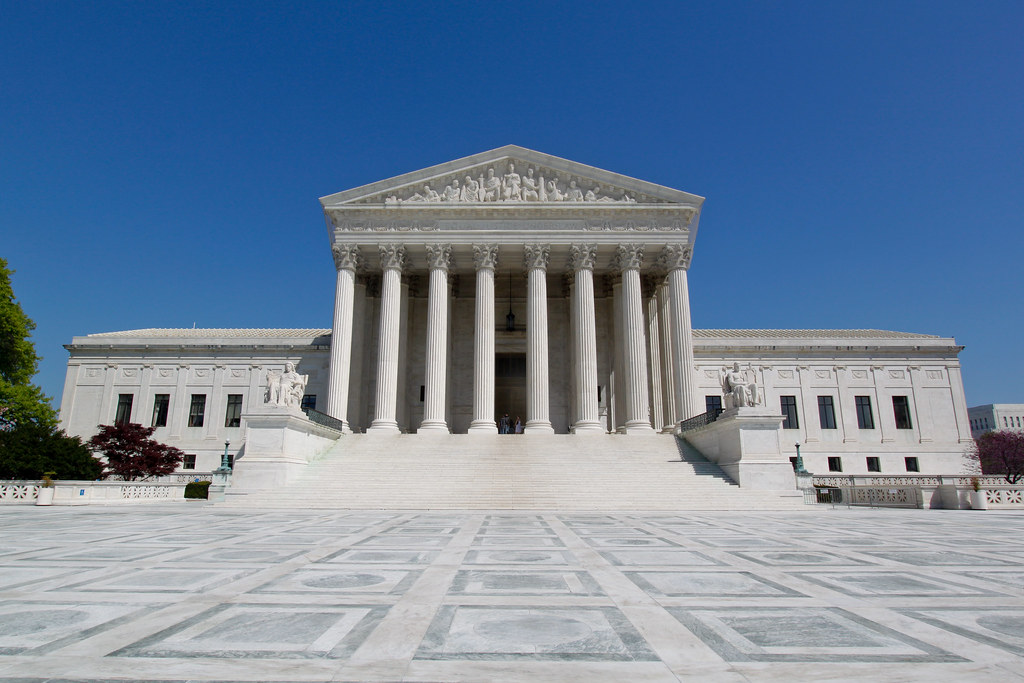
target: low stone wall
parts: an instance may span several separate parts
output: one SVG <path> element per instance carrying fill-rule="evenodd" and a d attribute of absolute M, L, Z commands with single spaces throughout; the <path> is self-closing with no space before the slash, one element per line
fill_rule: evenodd
<path fill-rule="evenodd" d="M 938 509 L 972 509 L 970 495 L 973 491 L 973 475 L 931 476 L 908 475 L 904 476 L 888 476 L 852 475 L 848 476 L 814 476 L 813 481 L 818 492 L 818 502 L 860 506 L 889 507 L 908 507 Z M 1002 476 L 977 476 L 989 509 L 1024 509 L 1024 484 L 1010 485 Z M 827 492 L 837 491 L 838 495 Z"/>
<path fill-rule="evenodd" d="M 5 480 L 0 482 L 0 505 L 9 505 L 13 504 L 30 505 L 34 505 L 37 499 L 38 491 L 42 485 L 42 481 L 20 480 Z"/>
<path fill-rule="evenodd" d="M 77 505 L 116 505 L 161 502 L 184 501 L 184 493 L 185 483 L 85 481 L 55 481 L 53 488 L 53 499 L 51 504 L 56 506 Z M 0 481 L 0 504 L 18 504 L 33 505 L 37 503 L 42 485 L 42 481 Z"/>

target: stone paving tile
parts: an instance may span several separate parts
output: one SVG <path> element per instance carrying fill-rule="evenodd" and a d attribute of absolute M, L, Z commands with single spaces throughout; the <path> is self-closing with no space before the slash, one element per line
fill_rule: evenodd
<path fill-rule="evenodd" d="M 0 682 L 212 681 L 537 681 L 1024 680 L 1024 513 L 1008 511 L 845 510 L 822 506 L 792 513 L 601 513 L 230 510 L 202 504 L 125 508 L 0 507 Z"/>

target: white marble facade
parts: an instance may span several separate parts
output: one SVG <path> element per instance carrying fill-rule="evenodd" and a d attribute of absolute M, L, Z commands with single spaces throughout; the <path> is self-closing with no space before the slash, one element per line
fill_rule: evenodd
<path fill-rule="evenodd" d="M 808 469 L 825 474 L 839 457 L 843 473 L 865 473 L 875 457 L 882 473 L 905 474 L 915 463 L 920 473 L 961 472 L 960 452 L 971 437 L 954 339 L 866 330 L 690 330 L 688 275 L 703 198 L 517 147 L 509 146 L 322 198 L 337 276 L 333 329 L 289 330 L 138 330 L 74 338 L 60 417 L 68 431 L 86 436 L 116 417 L 120 397 L 132 395 L 131 420 L 151 424 L 157 393 L 169 396 L 168 422 L 155 435 L 197 457 L 197 472 L 217 467 L 225 439 L 237 453 L 245 426 L 229 427 L 229 395 L 242 396 L 242 414 L 262 397 L 267 375 L 293 361 L 308 377 L 307 404 L 345 422 L 352 432 L 495 433 L 502 414 L 521 419 L 527 433 L 626 434 L 670 430 L 679 421 L 701 413 L 722 393 L 721 372 L 736 361 L 762 386 L 764 405 L 796 411 L 798 425 L 782 434 L 801 444 Z M 193 395 L 206 395 L 204 426 L 188 427 Z M 819 396 L 831 397 L 834 425 L 820 415 Z M 862 425 L 866 396 L 872 416 L 870 429 Z"/>

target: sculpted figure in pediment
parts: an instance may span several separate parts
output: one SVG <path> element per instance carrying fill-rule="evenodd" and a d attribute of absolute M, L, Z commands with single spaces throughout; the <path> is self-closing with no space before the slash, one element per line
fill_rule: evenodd
<path fill-rule="evenodd" d="M 509 172 L 504 175 L 502 184 L 503 194 L 504 201 L 522 201 L 521 184 L 521 176 L 515 172 L 515 166 L 510 161 L 509 166 Z"/>
<path fill-rule="evenodd" d="M 408 201 L 423 202 L 440 202 L 441 200 L 440 195 L 431 188 L 429 184 L 425 184 L 422 189 L 424 194 L 415 193 L 410 197 Z"/>
<path fill-rule="evenodd" d="M 557 180 L 552 180 L 547 182 L 546 187 L 546 196 L 542 197 L 542 201 L 564 201 L 564 196 L 557 184 Z M 543 177 L 542 179 L 542 186 L 543 184 Z"/>
<path fill-rule="evenodd" d="M 488 169 L 486 178 L 483 182 L 483 201 L 488 202 L 494 202 L 500 199 L 502 183 L 500 179 L 495 176 L 493 167 Z"/>
<path fill-rule="evenodd" d="M 568 188 L 565 194 L 564 201 L 576 202 L 580 202 L 584 201 L 584 195 L 581 189 L 577 187 L 577 184 L 575 180 L 571 180 Z"/>
<path fill-rule="evenodd" d="M 527 171 L 527 175 L 522 178 L 522 200 L 535 202 L 540 200 L 540 188 L 537 181 L 534 177 L 534 170 L 531 166 Z"/>
<path fill-rule="evenodd" d="M 464 183 L 462 187 L 460 199 L 463 202 L 479 202 L 481 199 L 479 190 L 480 186 L 478 182 L 467 175 Z"/>
<path fill-rule="evenodd" d="M 454 179 L 451 185 L 446 186 L 442 194 L 443 201 L 448 202 L 456 202 L 461 201 L 461 192 L 458 179 Z"/>

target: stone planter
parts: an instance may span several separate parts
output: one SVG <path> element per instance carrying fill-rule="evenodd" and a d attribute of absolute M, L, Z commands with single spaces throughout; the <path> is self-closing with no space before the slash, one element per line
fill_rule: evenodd
<path fill-rule="evenodd" d="M 43 487 L 38 490 L 38 496 L 35 505 L 45 506 L 49 506 L 53 504 L 55 488 L 53 487 Z"/>
<path fill-rule="evenodd" d="M 988 505 L 986 491 L 982 490 L 977 491 L 973 490 L 969 492 L 970 494 L 970 499 L 971 509 L 978 510 L 988 510 Z"/>

